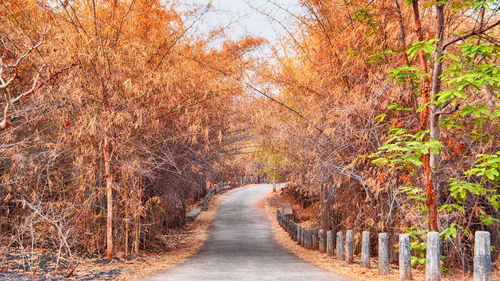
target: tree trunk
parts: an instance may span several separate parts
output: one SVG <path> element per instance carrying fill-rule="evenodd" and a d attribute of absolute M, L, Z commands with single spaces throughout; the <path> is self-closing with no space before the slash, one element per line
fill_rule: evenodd
<path fill-rule="evenodd" d="M 432 168 L 430 162 L 430 154 L 424 154 L 421 159 L 424 167 L 424 178 L 426 186 L 427 203 L 429 222 L 428 229 L 431 231 L 437 231 L 437 210 L 432 174 Z M 415 26 L 419 41 L 424 41 L 423 31 L 422 29 L 418 4 L 418 0 L 413 0 L 412 4 Z M 428 77 L 424 77 L 421 92 L 423 105 L 429 103 L 429 86 L 430 82 Z M 430 106 L 425 106 L 422 111 L 419 126 L 421 130 L 425 130 L 428 127 Z M 424 51 L 420 49 L 417 54 L 420 65 L 422 71 L 426 73 L 428 72 L 427 64 Z"/>
<path fill-rule="evenodd" d="M 125 203 L 124 201 L 125 207 L 125 239 L 124 248 L 125 256 L 128 256 L 128 252 L 129 236 L 129 212 L 128 203 L 129 199 L 128 188 L 128 184 L 125 190 Z"/>
<path fill-rule="evenodd" d="M 436 52 L 434 58 L 434 65 L 432 79 L 431 96 L 431 100 L 434 100 L 436 95 L 441 91 L 441 81 L 440 77 L 442 73 L 442 61 L 440 58 L 443 53 L 442 46 L 443 42 L 444 20 L 444 5 L 436 5 L 436 13 L 437 19 L 436 34 L 439 40 L 436 44 Z M 439 164 L 439 153 L 437 154 L 431 152 L 429 163 L 431 169 L 432 189 L 434 204 L 429 205 L 429 213 L 431 214 L 429 220 L 429 230 L 439 232 L 437 218 L 437 203 L 439 196 L 439 188 L 436 180 Z M 436 105 L 432 104 L 430 108 L 429 124 L 430 128 L 430 137 L 439 141 L 440 133 L 440 129 L 438 124 L 439 118 Z"/>
<path fill-rule="evenodd" d="M 139 246 L 140 228 L 140 219 L 139 215 L 137 215 L 136 220 L 135 232 L 134 245 L 134 253 L 137 254 L 139 253 Z"/>
<path fill-rule="evenodd" d="M 329 227 L 328 215 L 329 213 L 327 201 L 326 187 L 323 183 L 321 186 L 320 193 L 321 206 L 320 207 L 320 220 L 321 230 L 322 228 L 325 232 L 331 229 Z"/>
<path fill-rule="evenodd" d="M 107 200 L 107 209 L 106 226 L 107 248 L 106 255 L 108 259 L 113 258 L 113 231 L 112 227 L 113 213 L 112 211 L 113 207 L 113 196 L 112 192 L 113 187 L 111 171 L 111 167 L 109 151 L 109 140 L 107 134 L 105 134 L 104 141 L 103 151 L 105 172 L 106 188 Z"/>

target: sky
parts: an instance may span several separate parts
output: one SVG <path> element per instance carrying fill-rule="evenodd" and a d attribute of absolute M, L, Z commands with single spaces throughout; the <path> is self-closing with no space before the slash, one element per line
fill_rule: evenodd
<path fill-rule="evenodd" d="M 235 40 L 248 35 L 262 37 L 266 39 L 272 44 L 278 40 L 280 35 L 284 35 L 287 33 L 279 22 L 286 26 L 291 27 L 290 22 L 293 18 L 285 9 L 296 15 L 300 14 L 301 8 L 298 3 L 298 0 L 179 0 L 179 7 L 183 10 L 188 10 L 193 7 L 200 6 L 205 6 L 211 2 L 211 7 L 208 13 L 206 13 L 200 21 L 196 23 L 191 32 L 206 32 L 214 28 L 228 26 L 225 30 L 225 35 L 230 39 Z M 194 18 L 190 17 L 185 19 L 185 25 L 188 26 L 193 22 Z M 211 47 L 217 47 L 218 42 L 213 42 Z"/>

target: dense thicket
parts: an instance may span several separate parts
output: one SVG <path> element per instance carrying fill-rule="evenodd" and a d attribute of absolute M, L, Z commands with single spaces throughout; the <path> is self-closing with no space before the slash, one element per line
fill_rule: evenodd
<path fill-rule="evenodd" d="M 236 42 L 225 41 L 220 51 L 207 48 L 208 40 L 221 37 L 215 32 L 209 36 L 187 37 L 186 31 L 208 8 L 190 11 L 186 18 L 192 20 L 186 25 L 168 1 L 150 0 L 108 1 L 6 1 L 0 4 L 1 102 L 3 112 L 0 149 L 0 244 L 11 247 L 48 248 L 57 249 L 69 257 L 73 253 L 103 254 L 106 249 L 108 257 L 119 251 L 127 253 L 162 245 L 161 235 L 168 232 L 169 228 L 183 224 L 187 205 L 204 195 L 208 184 L 220 180 L 221 176 L 230 172 L 226 160 L 238 150 L 234 144 L 245 136 L 232 125 L 239 118 L 237 106 L 242 90 L 236 79 L 241 72 L 241 66 L 252 62 L 243 55 L 261 44 L 260 40 L 246 38 Z M 225 73 L 209 68 L 207 64 L 219 65 Z"/>
<path fill-rule="evenodd" d="M 264 81 L 280 86 L 277 102 L 268 101 L 267 108 L 272 108 L 267 117 L 268 122 L 254 121 L 262 135 L 267 135 L 266 153 L 280 160 L 268 161 L 268 171 L 278 166 L 289 172 L 288 179 L 292 184 L 291 190 L 300 200 L 308 192 L 330 199 L 318 217 L 322 228 L 370 230 L 373 235 L 383 231 L 393 234 L 405 232 L 413 236 L 414 264 L 424 264 L 425 233 L 430 230 L 440 231 L 445 242 L 442 248 L 446 267 L 467 269 L 472 263 L 473 232 L 486 229 L 492 233 L 495 257 L 500 244 L 499 221 L 500 150 L 498 57 L 499 19 L 497 12 L 498 6 L 489 1 L 313 1 L 303 0 L 304 15 L 295 17 L 299 28 L 284 39 L 275 48 L 279 64 L 279 72 L 270 67 L 261 73 Z"/>
<path fill-rule="evenodd" d="M 157 0 L 105 0 L 27 1 L 5 0 L 0 1 L 0 88 L 1 96 L 0 142 L 0 244 L 15 247 L 52 248 L 70 256 L 75 252 L 112 256 L 115 251 L 128 252 L 162 247 L 162 235 L 171 227 L 182 225 L 187 205 L 204 195 L 207 184 L 240 173 L 264 172 L 276 179 L 285 176 L 297 198 L 323 199 L 319 219 L 322 228 L 386 231 L 392 234 L 407 232 L 413 237 L 414 264 L 423 264 L 425 250 L 424 235 L 428 230 L 442 232 L 444 265 L 468 269 L 472 262 L 473 231 L 483 229 L 492 232 L 495 259 L 498 255 L 499 242 L 500 126 L 498 55 L 499 29 L 498 4 L 488 0 L 446 1 L 301 1 L 303 14 L 292 16 L 297 23 L 274 47 L 275 61 L 257 61 L 251 52 L 264 41 L 251 38 L 224 42 L 217 50 L 207 47 L 212 40 L 221 40 L 224 30 L 189 36 L 189 30 L 210 7 L 187 12 L 188 23 L 182 21 L 172 2 Z"/>

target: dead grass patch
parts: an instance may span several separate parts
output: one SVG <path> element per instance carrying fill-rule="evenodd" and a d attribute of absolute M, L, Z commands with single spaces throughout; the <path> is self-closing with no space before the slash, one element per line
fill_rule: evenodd
<path fill-rule="evenodd" d="M 279 225 L 276 219 L 276 209 L 281 207 L 284 204 L 291 204 L 296 218 L 296 223 L 307 228 L 314 228 L 319 227 L 319 222 L 317 216 L 319 209 L 318 204 L 314 204 L 305 209 L 290 195 L 286 193 L 281 193 L 279 188 L 277 193 L 270 193 L 264 198 L 265 208 L 267 215 L 272 227 L 275 239 L 282 246 L 300 258 L 332 272 L 353 278 L 367 280 L 399 280 L 399 270 L 397 265 L 391 265 L 391 274 L 383 276 L 378 274 L 377 265 L 378 261 L 376 257 L 371 258 L 371 264 L 372 268 L 368 269 L 363 267 L 359 264 L 360 256 L 355 256 L 355 263 L 350 265 L 333 257 L 328 256 L 318 251 L 307 250 L 291 240 L 288 234 Z M 461 270 L 455 269 L 453 275 L 449 274 L 441 279 L 444 281 L 472 281 L 473 279 L 471 272 L 463 274 Z M 413 269 L 413 274 L 414 280 L 425 280 L 425 270 Z M 500 281 L 500 276 L 499 265 L 495 263 L 492 281 Z"/>
<path fill-rule="evenodd" d="M 226 192 L 215 195 L 210 201 L 208 205 L 208 210 L 201 213 L 195 221 L 187 223 L 185 227 L 185 233 L 181 234 L 180 239 L 175 247 L 170 247 L 173 249 L 163 254 L 149 255 L 144 258 L 144 262 L 129 266 L 130 270 L 128 274 L 121 275 L 119 280 L 130 280 L 142 278 L 149 276 L 159 271 L 163 271 L 185 262 L 198 253 L 208 237 L 208 230 L 214 217 L 214 215 L 223 197 L 228 194 L 234 192 L 241 188 L 237 188 Z"/>
<path fill-rule="evenodd" d="M 208 205 L 208 210 L 201 213 L 195 221 L 189 222 L 181 229 L 176 230 L 172 229 L 169 234 L 161 237 L 166 246 L 163 252 L 159 253 L 142 253 L 137 256 L 130 256 L 123 260 L 116 258 L 110 260 L 101 258 L 80 258 L 79 263 L 72 275 L 64 279 L 67 280 L 131 280 L 140 279 L 154 274 L 159 271 L 163 271 L 180 264 L 188 260 L 199 252 L 208 236 L 208 230 L 221 200 L 226 194 L 236 191 L 238 188 L 225 192 L 213 196 Z M 51 268 L 47 273 L 43 274 L 39 264 L 30 272 L 21 267 L 25 262 L 20 253 L 5 250 L 1 249 L 0 253 L 7 253 L 0 260 L 3 264 L 0 267 L 0 277 L 11 277 L 15 279 L 22 276 L 29 277 L 35 276 L 45 281 L 45 277 L 58 278 L 58 276 L 66 276 L 69 270 L 75 266 L 70 265 L 68 269 L 61 270 L 58 274 L 53 268 L 55 268 L 55 254 L 51 252 L 44 252 L 38 251 L 34 260 L 42 260 L 45 268 Z M 70 263 L 64 260 L 63 263 Z"/>
<path fill-rule="evenodd" d="M 271 225 L 275 240 L 283 247 L 303 260 L 311 263 L 324 269 L 337 274 L 345 276 L 349 278 L 366 281 L 367 280 L 381 281 L 386 280 L 399 280 L 399 271 L 396 265 L 391 265 L 391 275 L 378 275 L 377 264 L 377 260 L 372 257 L 372 268 L 364 268 L 359 263 L 349 264 L 323 253 L 317 251 L 307 250 L 291 240 L 289 236 L 279 225 L 276 219 L 276 208 L 279 208 L 285 200 L 278 198 L 278 193 L 270 192 L 265 198 L 265 210 Z M 425 280 L 425 271 L 413 269 L 414 280 Z M 443 280 L 473 280 L 469 277 L 448 277 Z M 300 225 L 307 227 L 316 227 L 314 222 L 304 222 Z M 355 255 L 355 261 L 359 262 L 360 257 Z M 300 212 L 300 208 L 296 209 Z"/>

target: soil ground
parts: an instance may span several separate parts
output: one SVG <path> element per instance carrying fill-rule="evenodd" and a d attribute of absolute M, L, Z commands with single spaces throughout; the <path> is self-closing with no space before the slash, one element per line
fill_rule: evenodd
<path fill-rule="evenodd" d="M 207 237 L 208 230 L 221 199 L 226 195 L 240 189 L 236 188 L 225 193 L 217 194 L 210 200 L 207 211 L 202 212 L 195 221 L 189 222 L 181 229 L 171 229 L 170 234 L 162 237 L 168 243 L 168 250 L 162 253 L 143 253 L 137 256 L 128 256 L 124 259 L 115 258 L 110 260 L 102 258 L 91 258 L 78 257 L 78 266 L 71 265 L 68 260 L 61 259 L 60 264 L 61 271 L 56 274 L 56 255 L 52 252 L 39 252 L 35 253 L 34 265 L 30 267 L 30 260 L 25 258 L 28 255 L 23 255 L 21 249 L 0 249 L 0 281 L 49 280 L 83 280 L 87 281 L 98 280 L 129 280 L 141 278 L 152 275 L 156 272 L 169 269 L 188 260 L 198 253 Z M 74 269 L 73 274 L 68 274 Z"/>
<path fill-rule="evenodd" d="M 386 281 L 384 280 L 394 281 L 399 280 L 399 272 L 397 264 L 391 264 L 391 274 L 382 276 L 378 274 L 377 265 L 378 263 L 376 258 L 371 258 L 371 268 L 365 268 L 360 265 L 360 256 L 354 256 L 355 263 L 350 265 L 343 261 L 318 251 L 308 250 L 299 245 L 291 239 L 287 232 L 280 226 L 276 218 L 276 209 L 281 207 L 284 204 L 292 204 L 295 215 L 299 217 L 301 221 L 300 225 L 304 227 L 317 227 L 317 223 L 313 219 L 315 210 L 314 206 L 304 209 L 298 204 L 293 202 L 292 198 L 279 190 L 276 192 L 267 194 L 261 201 L 256 203 L 256 206 L 264 205 L 269 220 L 272 228 L 275 240 L 286 249 L 300 258 L 329 271 L 356 279 L 367 281 Z M 447 276 L 442 279 L 444 281 L 470 281 L 474 279 L 468 272 L 465 276 L 461 274 L 452 276 Z M 414 280 L 425 280 L 425 270 L 413 269 L 413 274 Z M 500 272 L 497 269 L 493 274 L 493 280 L 500 281 Z"/>
<path fill-rule="evenodd" d="M 302 260 L 287 251 L 275 242 L 268 219 L 262 208 L 262 204 L 255 204 L 273 188 L 271 184 L 258 184 L 246 187 L 224 197 L 216 214 L 209 232 L 209 237 L 198 255 L 185 263 L 164 272 L 160 272 L 142 281 L 191 280 L 247 280 L 251 281 L 258 280 L 284 280 L 293 281 L 316 280 L 327 280 L 346 281 L 351 279 L 327 271 Z"/>
<path fill-rule="evenodd" d="M 35 254 L 37 263 L 32 267 L 36 270 L 29 270 L 30 260 L 25 259 L 20 249 L 11 250 L 0 249 L 0 281 L 49 280 L 130 280 L 143 278 L 179 265 L 189 260 L 198 254 L 208 236 L 208 231 L 220 202 L 226 194 L 217 194 L 210 202 L 207 211 L 201 213 L 197 220 L 186 224 L 182 229 L 174 230 L 164 238 L 168 243 L 169 250 L 162 253 L 144 253 L 135 257 L 129 256 L 124 259 L 80 258 L 76 267 L 64 259 L 60 261 L 61 267 L 65 269 L 55 274 L 56 254 L 48 252 L 39 252 Z M 279 196 L 279 191 L 275 193 L 268 193 L 267 196 L 253 202 L 253 209 L 263 212 L 269 220 L 274 238 L 278 244 L 301 259 L 338 275 L 360 280 L 399 280 L 399 273 L 396 264 L 391 265 L 391 276 L 379 276 L 376 268 L 377 260 L 372 258 L 372 269 L 363 268 L 359 264 L 359 256 L 355 257 L 356 264 L 348 265 L 344 262 L 316 251 L 306 250 L 292 241 L 288 235 L 279 225 L 275 217 L 276 208 L 291 202 L 291 198 L 284 196 Z M 318 223 L 313 220 L 316 211 L 313 206 L 302 210 L 298 204 L 294 204 L 293 208 L 302 221 L 301 226 L 316 227 Z M 446 276 L 443 280 L 472 280 L 471 275 Z M 424 280 L 424 272 L 420 270 L 414 270 L 414 280 Z M 497 269 L 493 275 L 493 281 L 500 281 L 500 274 Z M 67 274 L 73 269 L 73 274 Z M 227 192 L 232 193 L 239 189 Z"/>

